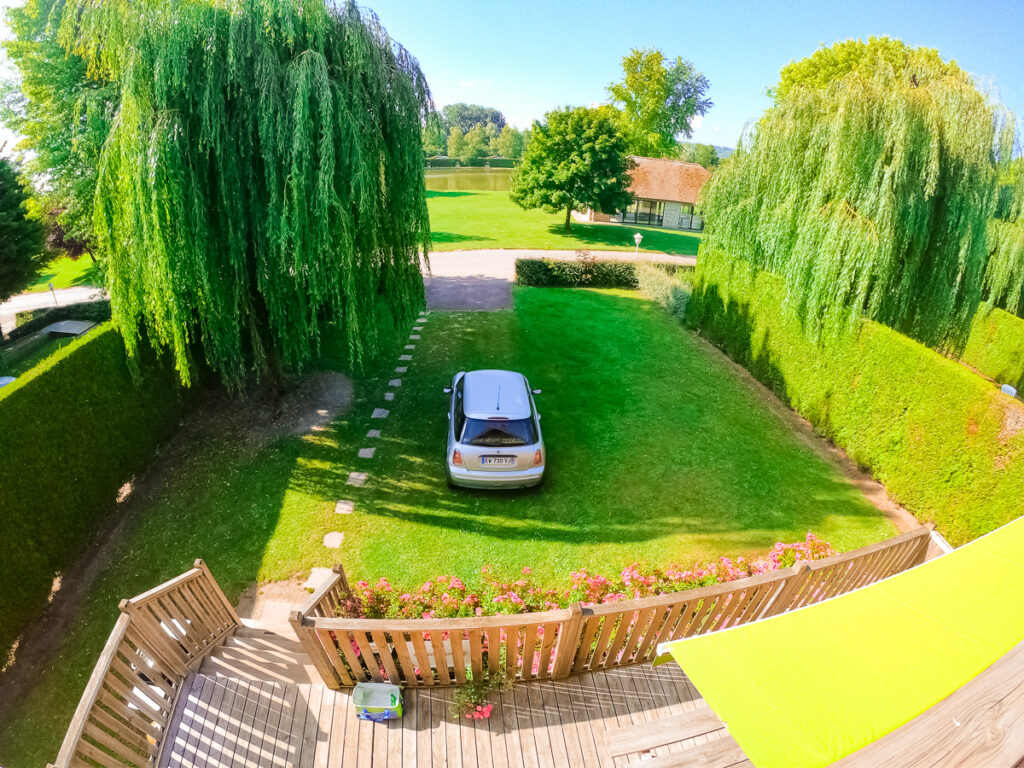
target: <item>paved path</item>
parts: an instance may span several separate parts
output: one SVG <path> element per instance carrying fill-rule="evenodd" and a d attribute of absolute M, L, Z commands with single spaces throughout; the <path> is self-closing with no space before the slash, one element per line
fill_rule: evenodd
<path fill-rule="evenodd" d="M 41 292 L 20 294 L 0 304 L 0 326 L 5 334 L 15 327 L 15 313 L 36 309 L 54 307 L 54 295 L 49 291 Z M 105 293 L 101 289 L 89 286 L 83 286 L 56 290 L 57 307 L 97 300 L 106 297 Z"/>
<path fill-rule="evenodd" d="M 423 271 L 429 309 L 503 309 L 512 307 L 511 288 L 514 277 L 515 260 L 521 258 L 545 258 L 571 260 L 576 259 L 576 252 L 565 250 L 525 250 L 482 249 L 474 250 L 435 251 L 430 254 L 430 271 Z M 633 252 L 615 251 L 590 251 L 591 255 L 600 260 L 653 261 L 683 265 L 696 265 L 696 256 L 677 256 L 641 251 L 638 258 Z"/>

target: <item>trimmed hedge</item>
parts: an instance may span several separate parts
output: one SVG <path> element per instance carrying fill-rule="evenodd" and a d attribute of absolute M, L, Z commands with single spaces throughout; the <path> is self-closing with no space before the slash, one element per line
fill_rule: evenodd
<path fill-rule="evenodd" d="M 505 158 L 477 158 L 469 160 L 468 163 L 463 163 L 454 158 L 428 158 L 424 161 L 428 169 L 441 168 L 469 167 L 480 168 L 488 166 L 492 168 L 514 168 L 517 162 L 516 160 Z"/>
<path fill-rule="evenodd" d="M 54 322 L 69 319 L 91 321 L 99 323 L 109 321 L 111 317 L 110 300 L 106 299 L 97 301 L 72 304 L 64 306 L 32 310 L 21 312 L 16 315 L 18 326 L 6 335 L 6 342 L 12 342 L 31 334 Z"/>
<path fill-rule="evenodd" d="M 121 337 L 108 323 L 81 337 L 0 391 L 0 628 L 0 650 L 8 649 L 26 625 L 45 607 L 54 577 L 68 567 L 114 508 L 119 489 L 148 464 L 159 445 L 171 436 L 183 412 L 184 398 L 173 367 L 155 359 L 142 360 L 138 382 L 130 374 Z"/>
<path fill-rule="evenodd" d="M 671 274 L 665 270 L 649 264 L 637 264 L 636 271 L 638 282 L 638 287 L 641 292 L 668 310 L 670 314 L 681 321 L 685 319 L 691 294 L 691 287 L 687 280 L 682 279 L 683 275 L 692 276 L 692 269 L 680 271 L 675 274 Z"/>
<path fill-rule="evenodd" d="M 1024 392 L 1024 320 L 1000 309 L 982 305 L 975 316 L 967 343 L 960 359 L 1001 384 L 1010 384 Z"/>
<path fill-rule="evenodd" d="M 516 283 L 520 285 L 548 287 L 638 288 L 636 263 L 617 261 L 536 259 L 517 259 L 515 265 Z"/>
<path fill-rule="evenodd" d="M 815 344 L 805 336 L 791 306 L 787 304 L 783 280 L 767 272 L 756 273 L 745 263 L 702 248 L 687 320 L 793 407 L 884 484 L 891 495 L 923 521 L 934 521 L 951 543 L 957 546 L 1024 514 L 1024 404 L 1003 394 L 967 368 L 884 326 L 866 320 L 846 334 Z M 808 502 L 828 504 L 827 499 Z"/>

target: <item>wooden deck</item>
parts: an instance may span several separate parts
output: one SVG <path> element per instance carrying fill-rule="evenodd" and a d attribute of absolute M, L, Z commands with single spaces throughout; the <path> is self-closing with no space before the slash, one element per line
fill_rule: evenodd
<path fill-rule="evenodd" d="M 623 766 L 639 762 L 638 754 L 609 759 L 604 741 L 606 731 L 690 712 L 700 706 L 697 692 L 675 664 L 654 668 L 644 665 L 585 674 L 564 681 L 523 683 L 499 696 L 491 720 L 452 720 L 447 713 L 452 688 L 410 689 L 404 692 L 405 717 L 383 724 L 357 720 L 349 691 L 332 691 L 323 685 L 200 674 L 191 675 L 180 696 L 160 762 L 160 768 L 260 766 L 311 766 L 331 768 L 452 766 L 544 768 L 558 766 Z M 662 758 L 716 737 L 700 736 L 654 749 L 649 755 Z"/>

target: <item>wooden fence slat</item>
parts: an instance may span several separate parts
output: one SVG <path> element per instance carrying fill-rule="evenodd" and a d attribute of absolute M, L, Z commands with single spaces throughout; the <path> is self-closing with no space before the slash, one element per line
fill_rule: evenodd
<path fill-rule="evenodd" d="M 453 661 L 453 668 L 455 679 L 458 684 L 463 684 L 467 681 L 465 655 L 464 649 L 465 635 L 465 630 L 460 628 L 449 633 L 449 641 L 451 649 Z"/>
<path fill-rule="evenodd" d="M 443 686 L 451 683 L 451 676 L 448 662 L 449 654 L 445 647 L 444 638 L 444 633 L 433 630 L 430 634 L 430 641 L 433 652 L 434 666 L 438 675 L 439 684 Z"/>
<path fill-rule="evenodd" d="M 423 683 L 429 686 L 435 685 L 435 682 L 429 656 L 426 649 L 422 632 L 413 631 L 410 635 L 412 639 L 416 657 L 416 661 L 421 673 L 421 679 Z"/>

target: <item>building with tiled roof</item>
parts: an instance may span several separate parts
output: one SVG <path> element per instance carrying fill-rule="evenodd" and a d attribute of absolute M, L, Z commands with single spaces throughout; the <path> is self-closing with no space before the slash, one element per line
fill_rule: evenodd
<path fill-rule="evenodd" d="M 696 231 L 703 229 L 701 217 L 695 214 L 695 206 L 700 190 L 711 174 L 699 164 L 673 160 L 631 156 L 636 166 L 630 173 L 632 181 L 630 187 L 634 200 L 629 209 L 611 215 L 588 210 L 584 217 L 587 221 L 632 223 Z"/>

